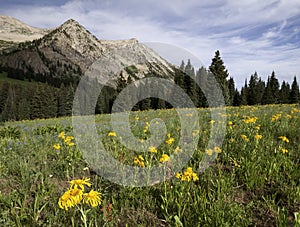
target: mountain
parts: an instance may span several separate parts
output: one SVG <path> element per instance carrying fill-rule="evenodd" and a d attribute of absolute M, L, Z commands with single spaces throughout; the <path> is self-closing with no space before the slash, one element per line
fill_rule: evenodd
<path fill-rule="evenodd" d="M 122 73 L 125 78 L 130 74 L 136 79 L 153 73 L 165 77 L 170 77 L 174 70 L 173 66 L 162 58 L 150 48 L 134 39 L 113 41 L 107 40 L 100 40 L 97 38 L 75 20 L 71 19 L 67 21 L 60 26 L 52 30 L 46 30 L 31 27 L 11 17 L 1 16 L 0 33 L 6 34 L 0 36 L 0 70 L 8 72 L 9 76 L 18 79 L 32 79 L 44 82 L 51 82 L 55 81 L 55 85 L 59 85 L 62 81 L 77 81 L 95 61 L 98 61 L 101 71 L 97 79 L 101 82 L 105 77 L 110 76 L 112 79 L 116 77 L 115 73 Z M 14 43 L 8 48 L 5 47 L 8 41 Z M 127 70 L 129 66 L 134 66 L 134 71 Z M 112 71 L 115 75 L 107 75 Z M 115 67 L 119 67 L 117 71 Z"/>
<path fill-rule="evenodd" d="M 28 41 L 32 41 L 32 40 L 40 38 L 51 31 L 50 29 L 42 29 L 33 27 L 26 24 L 12 17 L 3 15 L 0 15 L 0 50 L 12 46 L 16 43 Z"/>

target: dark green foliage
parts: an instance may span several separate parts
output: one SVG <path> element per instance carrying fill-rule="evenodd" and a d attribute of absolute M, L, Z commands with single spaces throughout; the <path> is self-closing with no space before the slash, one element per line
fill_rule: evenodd
<path fill-rule="evenodd" d="M 284 81 L 283 80 L 280 91 L 279 92 L 280 99 L 280 103 L 286 104 L 289 103 L 290 91 L 290 85 Z"/>
<path fill-rule="evenodd" d="M 240 105 L 247 105 L 248 103 L 248 94 L 249 90 L 248 92 L 249 89 L 247 84 L 247 80 L 245 80 L 245 83 L 243 88 L 242 86 L 240 100 Z"/>
<path fill-rule="evenodd" d="M 20 128 L 16 127 L 6 126 L 8 127 L 1 127 L 0 130 L 0 138 L 6 138 L 19 139 L 21 136 L 21 132 Z"/>
<path fill-rule="evenodd" d="M 296 76 L 295 75 L 291 88 L 291 90 L 289 99 L 290 103 L 298 103 L 300 100 L 299 86 L 297 82 Z"/>
<path fill-rule="evenodd" d="M 38 135 L 42 136 L 49 135 L 58 135 L 60 132 L 65 131 L 63 132 L 67 133 L 72 131 L 72 126 L 65 127 L 62 125 L 48 125 L 44 126 L 40 126 L 36 128 L 34 128 L 33 133 L 33 135 Z"/>
<path fill-rule="evenodd" d="M 72 114 L 72 110 L 74 95 L 74 89 L 72 85 L 66 87 L 62 84 L 59 90 L 58 95 L 57 102 L 58 106 L 57 115 L 60 116 L 69 116 Z"/>
<path fill-rule="evenodd" d="M 235 91 L 236 91 L 235 89 L 235 85 L 234 81 L 232 77 L 230 77 L 230 79 L 228 81 L 228 87 L 229 97 L 229 101 L 228 105 L 233 105 L 234 101 Z"/>
<path fill-rule="evenodd" d="M 270 77 L 268 77 L 267 85 L 266 86 L 263 97 L 262 104 L 275 104 L 279 103 L 279 84 L 278 80 L 275 75 L 275 72 L 273 71 Z"/>

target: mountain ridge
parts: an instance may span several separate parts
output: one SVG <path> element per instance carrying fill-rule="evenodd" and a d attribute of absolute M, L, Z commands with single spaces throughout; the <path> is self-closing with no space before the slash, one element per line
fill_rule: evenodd
<path fill-rule="evenodd" d="M 51 31 L 53 29 L 47 29 L 37 28 L 24 23 L 21 21 L 17 19 L 10 16 L 2 15 L 0 15 L 0 40 L 3 40 L 9 42 L 19 42 L 32 41 L 32 40 L 40 38 Z"/>
<path fill-rule="evenodd" d="M 104 77 L 110 76 L 113 80 L 116 75 L 108 75 L 109 72 L 115 72 L 112 65 L 123 66 L 122 72 L 125 78 L 129 76 L 125 68 L 134 64 L 137 70 L 134 75 L 136 79 L 152 73 L 159 74 L 165 77 L 170 77 L 173 72 L 173 65 L 166 61 L 150 48 L 143 44 L 134 38 L 126 40 L 105 40 L 99 39 L 74 19 L 69 19 L 55 29 L 47 30 L 46 34 L 39 38 L 31 41 L 22 42 L 10 48 L 3 49 L 0 58 L 0 66 L 2 69 L 8 69 L 12 71 L 22 71 L 26 74 L 38 74 L 39 79 L 46 80 L 41 77 L 50 77 L 55 79 L 65 77 L 80 78 L 91 65 L 97 60 L 106 57 L 105 65 L 99 65 L 103 70 L 98 77 L 99 81 L 104 80 Z M 102 78 L 101 74 L 106 74 Z"/>

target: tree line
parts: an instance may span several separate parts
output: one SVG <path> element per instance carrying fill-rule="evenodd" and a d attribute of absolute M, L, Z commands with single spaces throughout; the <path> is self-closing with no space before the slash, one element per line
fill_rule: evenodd
<path fill-rule="evenodd" d="M 291 85 L 287 81 L 282 81 L 281 85 L 276 77 L 274 70 L 265 82 L 256 72 L 250 76 L 249 83 L 246 78 L 244 85 L 240 91 L 235 87 L 234 79 L 230 77 L 218 50 L 216 52 L 208 69 L 201 67 L 199 70 L 195 70 L 189 59 L 186 65 L 183 60 L 179 69 L 186 74 L 184 75 L 175 75 L 175 82 L 181 86 L 192 99 L 197 107 L 207 107 L 208 105 L 206 98 L 201 90 L 197 85 L 201 84 L 201 87 L 208 90 L 204 93 L 210 96 L 209 92 L 217 92 L 215 89 L 210 91 L 211 83 L 217 82 L 224 98 L 225 104 L 229 106 L 252 105 L 278 104 L 299 103 L 300 99 L 299 86 L 295 75 Z"/>
<path fill-rule="evenodd" d="M 176 85 L 180 86 L 193 102 L 196 107 L 206 107 L 211 106 L 208 102 L 209 96 L 214 97 L 218 90 L 224 98 L 224 103 L 229 106 L 252 105 L 299 103 L 300 99 L 299 87 L 296 77 L 294 77 L 291 85 L 285 81 L 280 84 L 273 70 L 266 82 L 261 79 L 256 72 L 250 76 L 249 83 L 246 78 L 244 86 L 239 90 L 235 87 L 235 83 L 232 77 L 230 77 L 218 50 L 216 52 L 208 69 L 202 67 L 197 70 L 193 67 L 189 59 L 186 64 L 183 60 L 179 68 L 174 68 L 174 81 Z M 47 81 L 37 82 L 27 72 L 26 77 L 31 79 L 17 83 L 9 82 L 2 79 L 0 83 L 0 121 L 46 118 L 65 116 L 71 116 L 75 91 L 78 82 L 74 84 L 74 80 L 57 80 L 54 84 Z M 89 98 L 98 92 L 87 88 L 85 97 L 80 97 L 86 108 L 90 108 L 96 114 L 110 113 L 115 100 L 118 95 L 127 85 L 138 79 L 137 74 L 139 70 L 133 65 L 125 68 L 127 76 L 125 77 L 122 71 L 118 76 L 114 86 L 102 86 L 100 95 L 93 100 Z M 140 110 L 172 108 L 171 104 L 164 100 L 157 98 L 147 98 L 136 103 L 132 110 Z M 140 94 L 144 92 L 145 87 L 152 88 L 158 87 L 154 80 L 150 84 L 146 84 L 139 92 Z M 18 76 L 13 78 L 24 80 L 25 76 L 18 70 Z M 154 74 L 150 72 L 144 77 L 159 77 L 160 75 Z M 90 81 L 91 84 L 98 84 L 97 78 Z M 130 99 L 133 94 L 129 93 L 125 94 Z M 219 87 L 219 90 L 214 89 L 216 82 Z M 214 103 L 215 106 L 224 104 L 222 103 Z M 120 109 L 127 104 L 121 104 Z M 8 73 L 12 74 L 13 70 Z"/>

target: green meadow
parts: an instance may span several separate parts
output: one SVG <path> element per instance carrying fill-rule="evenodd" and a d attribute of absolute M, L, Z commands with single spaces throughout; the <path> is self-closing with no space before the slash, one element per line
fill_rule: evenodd
<path fill-rule="evenodd" d="M 162 143 L 157 147 L 148 147 L 146 152 L 141 153 L 133 151 L 120 142 L 122 138 L 112 128 L 110 115 L 95 115 L 95 124 L 99 139 L 103 144 L 107 152 L 118 161 L 124 164 L 146 169 L 156 165 L 164 165 L 169 179 L 150 186 L 138 187 L 123 186 L 112 182 L 98 174 L 91 164 L 87 162 L 76 140 L 72 126 L 72 118 L 39 119 L 31 121 L 7 122 L 0 126 L 0 226 L 300 226 L 300 112 L 299 105 L 266 105 L 257 106 L 227 107 L 225 113 L 219 116 L 218 121 L 212 120 L 210 109 L 197 109 L 199 121 L 199 130 L 194 130 L 192 136 L 197 142 L 196 149 L 185 166 L 179 171 L 173 172 L 169 167 L 171 155 L 186 152 L 179 145 L 181 125 L 182 120 L 174 109 L 136 112 L 131 112 L 129 118 L 131 132 L 140 143 L 145 143 L 151 135 L 150 124 L 165 124 L 166 132 L 162 139 Z M 80 192 L 87 193 L 93 190 L 99 192 L 97 202 L 93 206 L 82 197 L 62 197 L 66 191 L 70 190 L 70 182 L 80 178 L 84 184 Z M 207 148 L 213 125 L 226 125 L 226 132 L 220 146 Z M 203 158 L 217 157 L 201 172 L 198 165 Z M 186 112 L 187 119 L 194 114 Z M 90 201 L 96 201 L 91 195 Z"/>

